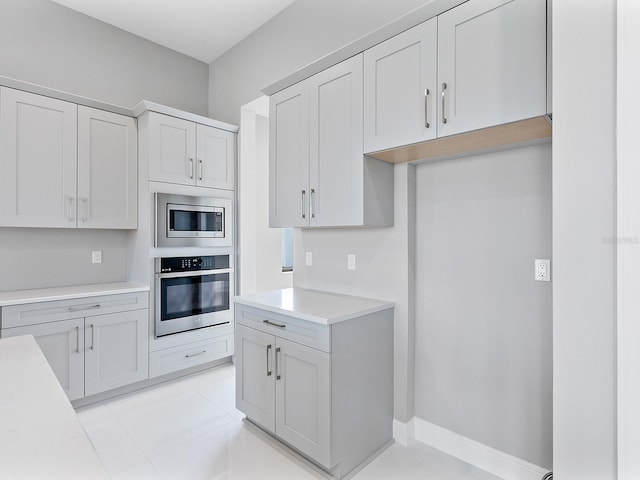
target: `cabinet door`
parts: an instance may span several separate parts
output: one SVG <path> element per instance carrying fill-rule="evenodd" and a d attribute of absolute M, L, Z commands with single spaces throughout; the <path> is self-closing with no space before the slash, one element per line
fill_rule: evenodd
<path fill-rule="evenodd" d="M 1 86 L 0 91 L 0 226 L 31 227 L 48 227 L 67 228 L 76 226 L 76 173 L 77 151 L 77 108 L 75 104 L 12 89 Z"/>
<path fill-rule="evenodd" d="M 231 132 L 208 126 L 197 124 L 197 184 L 204 187 L 234 190 L 235 185 L 236 135 Z"/>
<path fill-rule="evenodd" d="M 275 434 L 275 368 L 274 363 L 275 337 L 260 331 L 236 324 L 235 340 L 236 344 L 236 408 L 244 413 L 252 420 L 271 432 Z"/>
<path fill-rule="evenodd" d="M 135 120 L 129 117 L 82 106 L 78 106 L 78 227 L 89 228 L 135 229 L 137 225 L 137 133 Z"/>
<path fill-rule="evenodd" d="M 363 55 L 360 54 L 315 75 L 309 79 L 310 103 L 310 226 L 341 226 L 362 224 L 363 220 L 364 179 L 363 136 Z"/>
<path fill-rule="evenodd" d="M 148 378 L 148 309 L 89 317 L 85 318 L 85 392 L 87 396 L 139 381 Z"/>
<path fill-rule="evenodd" d="M 2 338 L 32 334 L 37 342 L 61 386 L 70 400 L 75 400 L 84 396 L 84 319 L 80 318 L 37 325 L 2 329 Z"/>
<path fill-rule="evenodd" d="M 294 85 L 270 97 L 269 168 L 270 195 L 269 208 L 269 227 L 300 227 L 309 225 L 309 108 L 308 83 L 304 81 Z"/>
<path fill-rule="evenodd" d="M 438 93 L 441 97 L 444 108 L 438 115 L 438 136 L 444 136 L 542 115 L 546 113 L 546 2 L 538 0 L 472 0 L 448 11 L 438 17 Z"/>
<path fill-rule="evenodd" d="M 276 343 L 276 434 L 297 449 L 327 468 L 333 467 L 330 454 L 331 424 L 331 398 L 330 375 L 331 369 L 330 354 L 277 337 Z"/>
<path fill-rule="evenodd" d="M 150 159 L 149 172 L 149 180 L 190 185 L 195 185 L 196 181 L 196 123 L 153 112 L 149 112 L 149 155 Z"/>
<path fill-rule="evenodd" d="M 437 66 L 437 19 L 434 18 L 369 49 L 364 52 L 364 152 L 373 152 L 436 138 Z"/>

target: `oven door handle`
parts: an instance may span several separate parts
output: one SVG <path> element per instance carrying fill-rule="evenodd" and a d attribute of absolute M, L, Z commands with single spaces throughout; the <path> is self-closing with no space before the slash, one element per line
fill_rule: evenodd
<path fill-rule="evenodd" d="M 175 278 L 188 277 L 210 275 L 230 273 L 233 273 L 233 269 L 227 268 L 228 269 L 206 270 L 199 270 L 183 272 L 156 273 L 156 276 L 161 279 L 168 278 Z"/>

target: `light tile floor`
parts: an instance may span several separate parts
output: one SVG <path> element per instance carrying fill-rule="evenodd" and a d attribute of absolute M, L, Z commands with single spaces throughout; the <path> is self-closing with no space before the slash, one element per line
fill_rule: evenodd
<path fill-rule="evenodd" d="M 235 409 L 235 371 L 233 365 L 226 365 L 195 374 L 108 401 L 78 410 L 78 416 L 108 474 L 116 480 L 325 480 L 325 476 L 285 451 L 272 441 L 241 420 L 245 416 Z M 352 480 L 500 480 L 494 476 L 422 444 L 416 442 L 408 448 L 394 444 L 354 476 Z"/>

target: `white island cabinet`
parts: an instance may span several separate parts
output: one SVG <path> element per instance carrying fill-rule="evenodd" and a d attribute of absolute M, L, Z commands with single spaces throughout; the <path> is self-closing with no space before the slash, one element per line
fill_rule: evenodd
<path fill-rule="evenodd" d="M 254 423 L 305 456 L 337 478 L 343 477 L 370 459 L 392 441 L 393 402 L 393 303 L 297 288 L 293 288 L 236 297 L 236 406 Z"/>

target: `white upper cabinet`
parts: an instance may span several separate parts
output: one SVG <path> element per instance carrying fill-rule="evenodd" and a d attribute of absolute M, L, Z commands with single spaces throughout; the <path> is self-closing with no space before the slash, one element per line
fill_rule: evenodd
<path fill-rule="evenodd" d="M 365 130 L 364 136 L 365 152 L 375 152 L 544 115 L 546 111 L 546 37 L 546 2 L 539 0 L 471 0 L 365 51 L 365 99 L 364 108 Z"/>
<path fill-rule="evenodd" d="M 309 225 L 308 215 L 309 195 L 309 99 L 307 82 L 300 82 L 270 97 L 270 127 L 269 131 L 270 165 L 269 171 L 270 181 L 270 227 L 300 227 Z"/>
<path fill-rule="evenodd" d="M 231 132 L 151 111 L 148 115 L 149 143 L 149 179 L 155 181 L 233 190 L 235 186 L 235 141 L 236 135 Z"/>
<path fill-rule="evenodd" d="M 438 93 L 441 99 L 441 109 L 438 116 L 438 136 L 445 136 L 546 114 L 546 2 L 541 0 L 471 0 L 438 16 Z"/>
<path fill-rule="evenodd" d="M 205 125 L 198 124 L 196 129 L 197 137 L 197 184 L 208 188 L 234 189 L 235 181 L 235 151 L 236 145 L 234 133 Z"/>
<path fill-rule="evenodd" d="M 270 227 L 325 227 L 334 226 L 393 225 L 393 166 L 363 156 L 363 55 L 356 55 L 270 97 Z"/>
<path fill-rule="evenodd" d="M 137 225 L 137 129 L 133 118 L 18 90 L 2 87 L 0 93 L 0 226 L 33 227 L 135 229 Z"/>
<path fill-rule="evenodd" d="M 87 228 L 123 228 L 133 229 L 137 228 L 137 133 L 136 124 L 133 118 L 87 107 L 78 106 L 78 227 Z"/>
<path fill-rule="evenodd" d="M 436 138 L 437 122 L 437 38 L 438 30 L 437 19 L 434 18 L 421 24 L 369 49 L 364 52 L 364 140 L 366 152 L 377 151 L 397 146 L 410 144 Z"/>
<path fill-rule="evenodd" d="M 77 108 L 75 104 L 3 87 L 0 90 L 0 225 L 16 227 L 49 227 L 68 228 L 76 226 Z"/>

